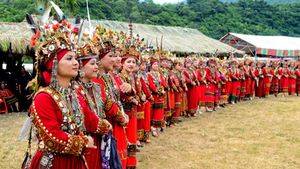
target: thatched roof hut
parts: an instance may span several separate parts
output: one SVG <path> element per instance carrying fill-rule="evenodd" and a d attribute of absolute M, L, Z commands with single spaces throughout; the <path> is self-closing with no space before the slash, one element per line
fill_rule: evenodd
<path fill-rule="evenodd" d="M 140 24 L 133 24 L 133 33 L 138 34 L 143 38 L 154 46 L 156 46 L 156 39 L 160 40 L 161 36 L 163 36 L 163 48 L 172 52 L 201 53 L 208 53 L 212 54 L 216 52 L 220 53 L 237 52 L 237 50 L 228 45 L 206 36 L 197 30 L 188 28 L 159 26 Z M 32 50 L 30 47 L 30 38 L 32 34 L 28 25 L 26 22 L 16 23 L 6 23 L 0 22 L 0 52 L 7 53 L 10 49 L 13 54 L 25 54 L 29 55 Z M 103 25 L 105 27 L 118 31 L 128 32 L 128 23 L 124 22 L 111 21 L 105 20 L 98 20 L 100 21 L 92 20 L 92 26 L 95 27 L 99 24 Z"/>
<path fill-rule="evenodd" d="M 10 49 L 12 53 L 17 54 L 27 54 L 29 53 L 31 49 L 29 43 L 30 45 L 30 39 L 32 35 L 32 33 L 27 23 L 26 22 L 16 23 L 12 23 L 0 22 L 0 51 L 4 53 L 8 52 Z"/>
<path fill-rule="evenodd" d="M 218 53 L 226 53 L 235 51 L 237 50 L 228 45 L 222 43 L 217 40 L 211 38 L 206 36 L 199 31 L 195 29 L 186 28 L 180 27 L 172 27 L 141 24 L 133 24 L 133 33 L 138 34 L 145 39 L 148 43 L 152 43 L 152 45 L 156 46 L 156 40 L 157 38 L 160 44 L 160 37 L 163 36 L 163 49 L 174 52 L 199 53 L 208 53 L 212 54 L 218 51 Z M 103 20 L 98 21 L 92 21 L 93 26 L 100 24 L 108 28 L 119 31 L 128 32 L 128 23 L 122 22 Z"/>

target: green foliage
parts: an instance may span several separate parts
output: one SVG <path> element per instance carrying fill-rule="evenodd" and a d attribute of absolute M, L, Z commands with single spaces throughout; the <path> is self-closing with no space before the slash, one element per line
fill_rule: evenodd
<path fill-rule="evenodd" d="M 285 4 L 291 3 L 295 3 L 300 1 L 298 0 L 264 0 L 268 3 L 273 4 L 282 4 L 287 3 Z M 238 2 L 238 0 L 221 0 L 219 1 L 231 3 Z"/>
<path fill-rule="evenodd" d="M 197 29 L 209 36 L 218 39 L 225 35 L 228 32 L 234 32 L 252 34 L 273 35 L 300 36 L 300 3 L 290 3 L 299 1 L 287 0 L 283 1 L 288 3 L 281 4 L 279 0 L 240 0 L 235 3 L 224 3 L 218 0 L 187 0 L 183 3 L 159 5 L 150 0 L 89 0 L 90 13 L 92 19 L 105 19 L 121 21 L 130 21 L 140 23 L 160 25 L 177 26 L 188 27 Z M 34 13 L 36 10 L 34 0 L 11 0 L 9 1 L 0 3 L 0 21 L 5 21 L 14 22 L 21 21 L 25 18 L 25 13 Z M 62 7 L 68 16 L 78 16 L 87 17 L 85 0 L 56 0 Z M 65 2 L 72 2 L 71 5 Z M 222 0 L 227 2 L 231 0 Z"/>

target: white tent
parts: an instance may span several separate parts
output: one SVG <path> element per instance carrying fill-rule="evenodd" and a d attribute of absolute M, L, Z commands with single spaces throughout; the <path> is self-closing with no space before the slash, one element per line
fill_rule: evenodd
<path fill-rule="evenodd" d="M 220 39 L 220 41 L 234 47 L 234 48 L 245 51 L 246 53 L 255 54 L 267 55 L 276 56 L 289 56 L 287 57 L 296 56 L 300 56 L 300 37 L 275 36 L 268 36 L 248 35 L 244 34 L 232 33 L 230 32 Z"/>

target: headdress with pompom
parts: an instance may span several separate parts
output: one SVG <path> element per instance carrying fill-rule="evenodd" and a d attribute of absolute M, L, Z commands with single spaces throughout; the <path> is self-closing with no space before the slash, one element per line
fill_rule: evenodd
<path fill-rule="evenodd" d="M 30 87 L 35 91 L 37 91 L 41 84 L 41 78 L 43 78 L 45 83 L 47 83 L 43 85 L 56 84 L 57 82 L 56 76 L 57 74 L 57 69 L 58 59 L 60 59 L 69 51 L 74 51 L 76 47 L 76 40 L 77 34 L 76 29 L 73 28 L 72 24 L 65 20 L 61 20 L 60 22 L 54 21 L 50 23 L 40 26 L 36 29 L 34 34 L 31 39 L 31 46 L 35 48 L 35 53 L 36 61 L 35 66 L 37 73 L 36 77 L 29 83 L 28 87 Z"/>

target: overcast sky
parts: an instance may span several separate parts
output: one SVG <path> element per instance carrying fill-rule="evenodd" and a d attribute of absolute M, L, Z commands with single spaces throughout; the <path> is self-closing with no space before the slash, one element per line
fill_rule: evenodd
<path fill-rule="evenodd" d="M 184 0 L 153 0 L 153 2 L 161 4 L 166 3 L 177 3 L 182 1 Z"/>

